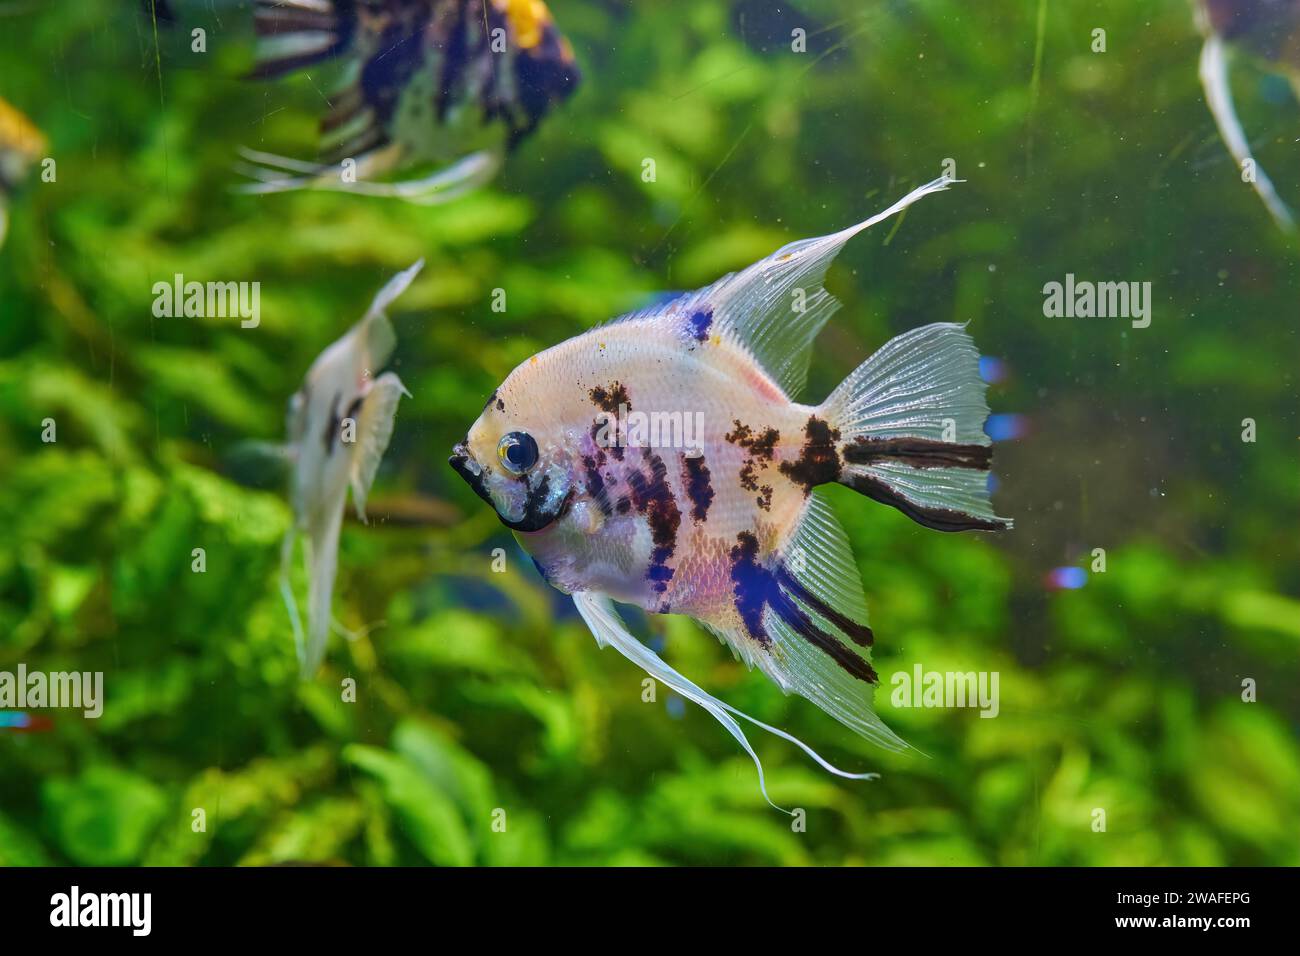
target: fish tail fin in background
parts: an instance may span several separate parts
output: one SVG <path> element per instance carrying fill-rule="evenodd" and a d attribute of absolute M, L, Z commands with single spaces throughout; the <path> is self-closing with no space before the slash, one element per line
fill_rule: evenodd
<path fill-rule="evenodd" d="M 1249 142 L 1238 118 L 1232 96 L 1228 72 L 1228 52 L 1224 40 L 1216 34 L 1208 33 L 1201 55 L 1199 72 L 1209 108 L 1224 142 L 1237 164 L 1240 173 L 1248 161 L 1253 165 L 1253 187 L 1279 228 L 1287 232 L 1295 232 L 1295 221 L 1292 212 L 1280 197 L 1267 174 L 1252 157 Z"/>
<path fill-rule="evenodd" d="M 254 195 L 310 189 L 350 192 L 371 196 L 402 199 L 416 204 L 431 205 L 450 201 L 494 179 L 503 161 L 500 149 L 480 149 L 426 176 L 399 182 L 371 182 L 402 163 L 405 154 L 390 140 L 380 120 L 381 103 L 371 101 L 362 86 L 363 64 L 353 61 L 345 75 L 350 79 L 332 100 L 330 111 L 322 123 L 322 162 L 312 162 L 241 147 L 238 171 L 256 181 L 235 186 L 235 191 Z M 256 64 L 247 76 L 253 79 L 270 79 L 352 52 L 358 28 L 356 0 L 257 0 L 254 12 L 257 41 Z M 393 76 L 386 97 L 395 99 L 399 86 L 418 66 L 422 32 L 411 28 L 384 52 L 384 60 Z M 350 157 L 355 163 L 354 176 L 343 179 L 340 163 Z"/>
<path fill-rule="evenodd" d="M 838 431 L 839 483 L 897 509 L 924 526 L 943 531 L 1009 529 L 1013 522 L 994 514 L 988 489 L 992 442 L 982 429 L 989 413 L 985 397 L 987 386 L 979 374 L 977 349 L 962 325 L 940 322 L 909 331 L 890 340 L 848 377 L 820 407 L 834 436 Z"/>
<path fill-rule="evenodd" d="M 277 77 L 333 57 L 346 50 L 352 41 L 356 23 L 355 0 L 255 0 L 254 22 L 257 39 L 256 63 L 248 76 L 263 79 Z"/>

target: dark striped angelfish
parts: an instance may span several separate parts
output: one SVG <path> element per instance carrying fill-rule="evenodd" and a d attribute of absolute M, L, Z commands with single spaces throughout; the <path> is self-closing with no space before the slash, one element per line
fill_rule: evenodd
<path fill-rule="evenodd" d="M 395 372 L 376 373 L 390 360 L 397 338 L 384 310 L 406 289 L 423 266 L 422 259 L 390 280 L 375 298 L 367 313 L 343 336 L 316 357 L 299 391 L 290 398 L 287 419 L 288 444 L 284 451 L 292 470 L 291 486 L 294 520 L 282 546 L 280 588 L 290 616 L 302 677 L 312 676 L 322 662 L 332 621 L 331 608 L 341 524 L 349 487 L 358 516 L 364 521 L 367 495 L 390 439 L 399 399 L 408 393 Z M 288 575 L 298 534 L 306 536 L 305 560 L 309 577 L 308 623 L 305 637 Z"/>
<path fill-rule="evenodd" d="M 943 178 L 918 188 L 878 215 L 833 235 L 797 242 L 713 285 L 613 321 L 531 357 L 505 378 L 449 462 L 513 531 L 548 583 L 571 596 L 600 645 L 612 645 L 661 682 L 713 714 L 759 764 L 737 716 L 794 742 L 832 773 L 865 779 L 834 768 L 803 743 L 730 707 L 679 674 L 627 631 L 612 602 L 690 616 L 712 631 L 748 665 L 759 667 L 785 691 L 800 694 L 864 737 L 893 750 L 907 747 L 871 709 L 875 675 L 863 588 L 847 538 L 818 487 L 837 481 L 938 531 L 1001 530 L 1012 524 L 992 511 L 986 486 L 992 448 L 982 428 L 988 413 L 975 345 L 959 324 L 928 324 L 889 341 L 817 406 L 792 400 L 804 384 L 812 342 L 839 304 L 821 285 L 829 264 L 850 237 L 949 184 Z"/>
<path fill-rule="evenodd" d="M 1241 50 L 1255 57 L 1271 71 L 1288 77 L 1300 96 L 1300 0 L 1197 0 L 1197 22 L 1206 38 L 1200 60 L 1200 76 L 1208 104 L 1221 136 L 1241 171 L 1250 163 L 1255 190 L 1278 226 L 1289 233 L 1296 228 L 1293 213 L 1279 196 L 1271 180 L 1253 159 L 1248 141 L 1235 110 L 1228 74 L 1229 49 Z"/>
<path fill-rule="evenodd" d="M 504 159 L 556 105 L 571 95 L 581 78 L 570 45 L 559 32 L 542 0 L 255 0 L 255 23 L 259 41 L 254 77 L 270 78 L 336 57 L 344 65 L 341 85 L 322 124 L 321 161 L 315 164 L 246 149 L 242 155 L 253 164 L 242 170 L 260 181 L 241 187 L 245 192 L 264 193 L 303 188 L 330 189 L 401 198 L 425 204 L 447 201 L 492 179 Z M 399 181 L 377 181 L 390 174 L 411 172 L 433 166 L 433 173 Z"/>
<path fill-rule="evenodd" d="M 46 139 L 24 114 L 0 97 L 0 246 L 3 245 L 8 226 L 8 206 L 10 198 L 28 174 L 31 166 L 46 147 Z"/>

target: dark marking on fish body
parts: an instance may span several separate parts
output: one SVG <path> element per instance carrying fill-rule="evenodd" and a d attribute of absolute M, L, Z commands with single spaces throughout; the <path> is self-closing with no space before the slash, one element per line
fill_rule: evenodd
<path fill-rule="evenodd" d="M 829 656 L 837 665 L 856 678 L 873 684 L 879 681 L 876 672 L 865 658 L 816 625 L 791 596 L 792 587 L 813 599 L 806 603 L 825 618 L 844 630 L 856 643 L 870 642 L 870 630 L 828 607 L 799 584 L 780 564 L 775 573 L 758 562 L 758 540 L 752 532 L 740 532 L 730 552 L 735 607 L 750 637 L 764 648 L 769 648 L 772 640 L 763 623 L 764 610 L 769 607 L 796 634 Z"/>
<path fill-rule="evenodd" d="M 336 440 L 339 436 L 340 417 L 338 413 L 338 407 L 342 397 L 340 393 L 336 393 L 331 403 L 331 412 L 322 437 L 326 456 L 331 454 Z"/>
<path fill-rule="evenodd" d="M 610 438 L 610 422 L 598 420 L 594 422 L 590 433 L 596 450 L 598 464 L 603 466 L 605 459 L 606 448 L 616 460 L 622 461 L 624 456 L 624 450 L 618 443 L 616 433 Z M 602 440 L 601 435 L 602 429 L 606 434 L 606 438 Z"/>
<path fill-rule="evenodd" d="M 627 496 L 623 496 L 619 498 L 616 507 L 616 511 L 621 515 L 625 515 L 629 513 L 631 509 L 631 499 Z"/>
<path fill-rule="evenodd" d="M 805 441 L 801 449 L 799 458 L 795 461 L 782 461 L 778 469 L 791 480 L 804 488 L 805 497 L 809 495 L 814 487 L 839 480 L 841 464 L 836 445 L 841 433 L 814 415 L 810 417 L 805 426 Z"/>
<path fill-rule="evenodd" d="M 589 390 L 589 396 L 595 405 L 610 414 L 618 414 L 620 404 L 630 409 L 631 405 L 628 392 L 625 386 L 618 382 L 613 382 L 607 387 L 597 386 Z"/>
<path fill-rule="evenodd" d="M 751 532 L 740 532 L 737 537 L 737 544 L 730 549 L 731 569 L 730 573 L 734 586 L 735 607 L 750 637 L 766 649 L 771 642 L 762 622 L 763 611 L 768 601 L 768 594 L 774 585 L 769 571 L 757 563 L 758 540 Z"/>
<path fill-rule="evenodd" d="M 950 532 L 969 530 L 1005 530 L 1010 526 L 1004 518 L 985 519 L 952 509 L 921 506 L 911 501 L 882 481 L 869 475 L 854 473 L 842 479 L 847 486 L 873 500 L 894 507 L 918 523 L 935 530 Z"/>
<path fill-rule="evenodd" d="M 357 416 L 362 406 L 364 400 L 363 396 L 359 395 L 352 400 L 347 409 L 344 416 L 345 419 L 352 419 L 354 426 L 357 422 Z"/>
<path fill-rule="evenodd" d="M 750 426 L 743 424 L 737 418 L 733 422 L 735 429 L 723 437 L 727 441 L 747 449 L 754 458 L 769 461 L 773 458 L 775 446 L 780 436 L 778 431 L 774 428 L 769 427 L 760 433 L 755 432 Z"/>
<path fill-rule="evenodd" d="M 612 514 L 612 508 L 608 499 L 608 495 L 598 462 L 593 456 L 585 456 L 583 460 L 585 475 L 585 486 L 588 494 L 596 504 L 603 516 L 608 517 Z"/>
<path fill-rule="evenodd" d="M 767 511 L 771 510 L 772 497 L 775 489 L 770 485 L 765 484 L 759 489 L 760 493 L 756 499 L 756 503 L 761 510 Z"/>
<path fill-rule="evenodd" d="M 843 449 L 843 459 L 851 464 L 868 465 L 885 460 L 901 462 L 916 468 L 936 468 L 945 467 L 987 470 L 991 467 L 992 447 L 973 443 L 965 444 L 913 437 L 875 438 L 860 435 Z"/>
<path fill-rule="evenodd" d="M 498 409 L 501 410 L 502 404 L 498 400 L 498 393 L 495 389 L 488 398 L 482 409 L 483 413 L 496 402 L 498 405 Z"/>
<path fill-rule="evenodd" d="M 651 469 L 648 479 L 639 471 L 634 471 L 627 477 L 631 490 L 631 501 L 638 513 L 645 514 L 654 545 L 646 578 L 651 581 L 653 590 L 664 593 L 675 571 L 666 564 L 675 552 L 677 535 L 681 520 L 681 514 L 667 480 L 667 468 L 661 457 L 645 449 L 642 456 Z"/>
<path fill-rule="evenodd" d="M 715 496 L 715 492 L 711 485 L 711 476 L 703 455 L 695 457 L 683 456 L 684 482 L 687 494 L 691 501 L 691 517 L 694 522 L 699 523 L 706 521 L 709 508 Z"/>
<path fill-rule="evenodd" d="M 612 456 L 619 461 L 624 460 L 624 449 L 619 443 L 619 436 L 617 430 L 617 417 L 621 405 L 631 409 L 629 394 L 625 386 L 618 382 L 613 382 L 608 387 L 596 386 L 589 390 L 589 395 L 593 403 L 609 416 L 615 416 L 612 421 L 608 419 L 603 421 L 598 418 L 593 425 L 592 434 L 597 446 L 607 448 Z M 606 435 L 606 439 L 603 443 L 599 436 L 603 429 Z"/>
<path fill-rule="evenodd" d="M 748 453 L 737 476 L 742 489 L 761 493 L 757 497 L 759 507 L 765 510 L 770 510 L 771 488 L 763 485 L 764 491 L 760 492 L 760 487 L 757 475 L 757 468 L 766 468 L 768 463 L 773 459 L 776 445 L 780 436 L 777 430 L 770 427 L 758 432 L 738 419 L 733 420 L 734 430 L 724 436 L 724 440 L 746 449 Z"/>
<path fill-rule="evenodd" d="M 693 335 L 696 341 L 703 342 L 707 341 L 713 318 L 713 309 L 707 306 L 692 313 L 690 319 Z"/>

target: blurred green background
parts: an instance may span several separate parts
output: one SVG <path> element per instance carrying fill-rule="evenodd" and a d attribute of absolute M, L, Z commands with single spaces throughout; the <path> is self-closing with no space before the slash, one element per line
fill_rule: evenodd
<path fill-rule="evenodd" d="M 1220 144 L 1196 78 L 1199 41 L 1187 3 L 909 2 L 552 2 L 586 76 L 579 92 L 528 139 L 493 186 L 442 208 L 318 192 L 252 198 L 230 192 L 239 145 L 310 157 L 329 68 L 267 84 L 239 79 L 252 57 L 249 12 L 237 4 L 197 4 L 209 52 L 190 53 L 188 25 L 158 30 L 131 3 L 0 3 L 0 93 L 44 130 L 58 181 L 28 177 L 0 261 L 0 669 L 103 670 L 107 703 L 98 722 L 55 710 L 50 733 L 0 732 L 0 864 L 992 864 L 1295 864 L 1300 861 L 1300 593 L 1298 251 L 1272 224 Z M 807 810 L 806 833 L 762 802 L 752 764 L 708 714 L 665 693 L 643 704 L 640 670 L 596 642 L 445 461 L 493 388 L 524 357 L 666 290 L 696 288 L 791 241 L 854 223 L 940 171 L 949 156 L 965 183 L 854 240 L 830 275 L 845 307 L 818 341 L 808 395 L 818 399 L 887 337 L 931 320 L 959 320 L 1012 374 L 989 392 L 994 410 L 1029 416 L 1029 436 L 997 446 L 998 508 L 1018 523 L 1004 536 L 940 535 L 838 487 L 832 493 L 859 560 L 872 613 L 883 718 L 928 756 L 886 754 L 752 672 L 685 618 L 631 619 L 673 665 L 731 703 L 797 734 L 839 765 L 883 774 L 870 784 L 828 777 L 789 744 L 754 732 L 776 802 Z M 334 615 L 369 636 L 333 642 L 319 678 L 301 684 L 275 573 L 290 510 L 277 482 L 251 488 L 231 452 L 244 439 L 281 440 L 285 405 L 314 357 L 352 324 L 387 277 L 424 255 L 427 268 L 392 312 L 400 340 L 393 366 L 410 388 L 374 492 L 372 525 L 345 524 Z M 1291 202 L 1300 204 L 1299 108 L 1285 83 L 1243 62 L 1233 84 L 1259 160 Z M 914 667 L 1001 672 L 1001 715 L 891 707 L 888 678 Z M 261 282 L 261 326 L 151 315 L 153 282 L 186 278 Z M 1043 317 L 1041 287 L 1065 277 L 1152 282 L 1153 323 Z M 1105 548 L 1108 569 L 1070 593 L 1044 587 L 1050 568 L 1090 565 L 1093 548 Z M 792 28 L 808 29 L 807 53 L 790 51 Z M 57 444 L 40 442 L 43 418 L 57 419 Z M 206 549 L 207 572 L 190 572 L 194 547 Z M 507 312 L 490 310 L 493 288 L 507 290 Z M 340 701 L 346 677 L 357 680 L 357 703 Z M 1257 421 L 1258 441 L 1242 442 L 1243 418 Z M 642 159 L 656 159 L 657 181 L 642 182 Z M 1107 30 L 1107 52 L 1091 52 L 1095 28 Z"/>

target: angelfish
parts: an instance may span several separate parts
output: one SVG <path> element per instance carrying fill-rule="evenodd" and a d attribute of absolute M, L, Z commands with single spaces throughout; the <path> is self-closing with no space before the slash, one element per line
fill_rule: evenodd
<path fill-rule="evenodd" d="M 303 678 L 314 674 L 323 658 L 331 625 L 331 605 L 341 524 L 349 485 L 358 517 L 365 522 L 365 502 L 381 459 L 389 443 L 398 402 L 407 391 L 396 373 L 375 373 L 388 362 L 396 343 L 395 333 L 384 311 L 410 284 L 424 264 L 421 259 L 389 281 L 377 295 L 366 313 L 349 331 L 318 356 L 309 369 L 301 389 L 291 397 L 287 413 L 288 457 L 292 465 L 291 482 L 294 522 L 283 541 L 280 586 L 290 617 Z M 288 574 L 297 535 L 307 537 L 305 557 L 309 578 L 308 621 L 305 639 Z"/>
<path fill-rule="evenodd" d="M 1199 74 L 1209 107 L 1224 142 L 1237 164 L 1239 173 L 1244 172 L 1247 162 L 1253 167 L 1253 187 L 1277 225 L 1288 233 L 1295 229 L 1294 214 L 1278 194 L 1271 180 L 1253 159 L 1248 141 L 1235 109 L 1228 76 L 1229 51 L 1232 47 L 1250 53 L 1274 72 L 1287 76 L 1296 92 L 1300 96 L 1300 0 L 1197 0 L 1197 23 L 1206 38 L 1200 58 Z"/>
<path fill-rule="evenodd" d="M 303 188 L 350 191 L 428 204 L 448 201 L 494 178 L 505 157 L 531 133 L 552 108 L 572 95 L 581 78 L 573 53 L 542 0 L 254 0 L 258 51 L 252 77 L 270 78 L 335 59 L 342 70 L 340 89 L 328 97 L 329 111 L 321 123 L 321 162 L 312 163 L 244 149 L 244 172 L 260 181 L 241 188 L 259 194 Z M 378 178 L 432 164 L 437 168 L 427 174 L 389 183 Z"/>
<path fill-rule="evenodd" d="M 764 797 L 763 768 L 736 719 L 740 717 L 793 742 L 833 774 L 862 778 L 831 766 L 804 743 L 737 710 L 685 678 L 629 633 L 613 602 L 692 617 L 721 639 L 745 664 L 758 667 L 783 690 L 804 696 L 857 733 L 890 750 L 907 747 L 873 712 L 874 671 L 864 589 L 845 533 L 820 489 L 839 482 L 938 531 L 1002 530 L 1012 523 L 994 514 L 988 495 L 991 442 L 982 429 L 988 410 L 975 346 L 961 325 L 942 323 L 916 328 L 887 342 L 818 405 L 794 400 L 805 381 L 812 341 L 840 304 L 822 287 L 826 269 L 848 239 L 950 183 L 943 178 L 916 189 L 883 212 L 840 232 L 787 245 L 763 260 L 704 288 L 600 326 L 525 360 L 498 386 L 449 463 L 512 531 L 548 582 L 571 597 L 600 645 L 612 645 L 659 681 L 712 713 L 754 759 Z M 676 418 L 700 413 L 703 427 L 688 448 L 672 440 Z"/>

